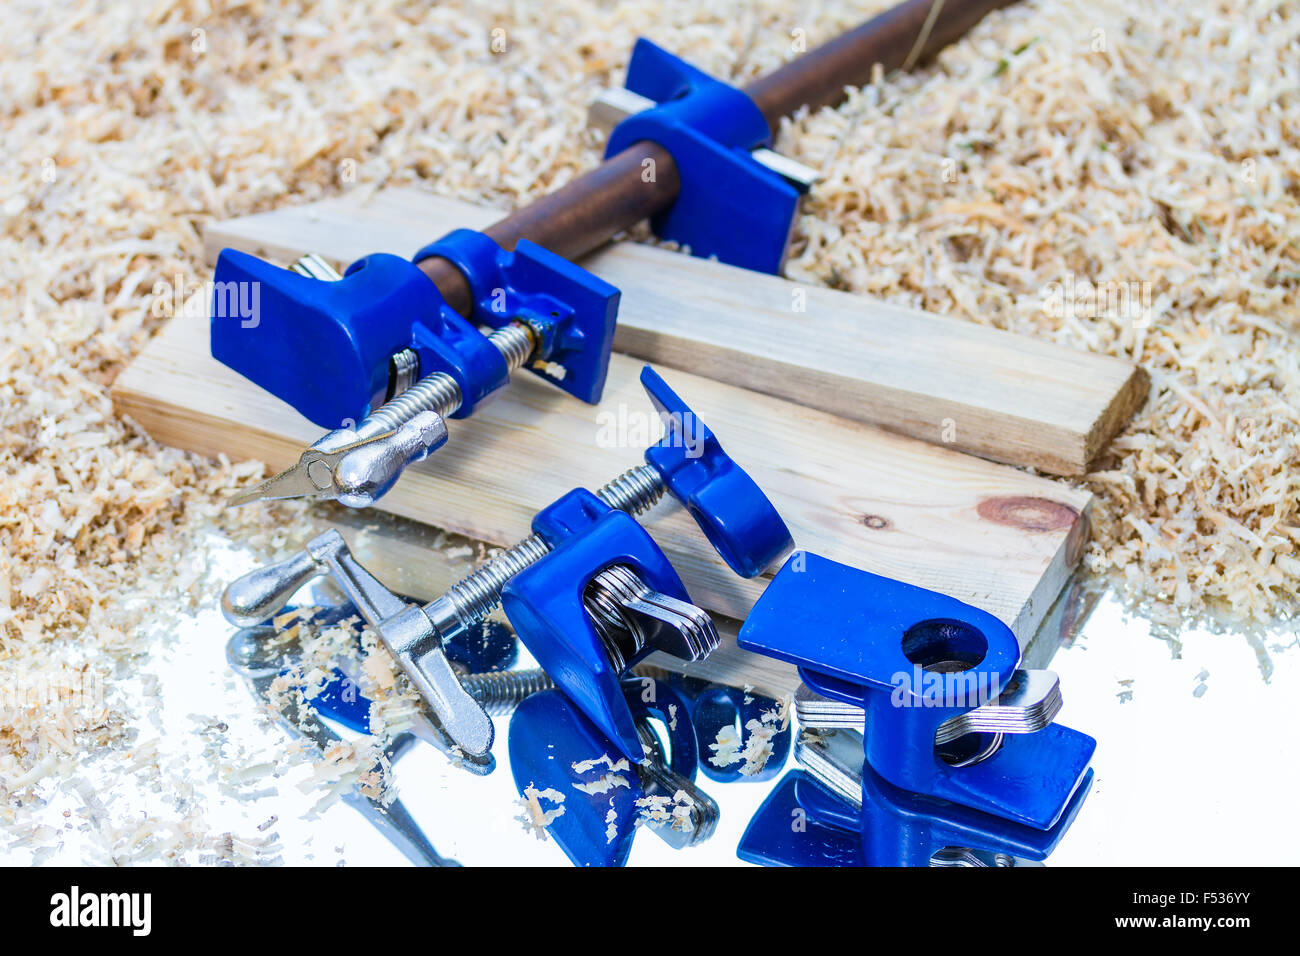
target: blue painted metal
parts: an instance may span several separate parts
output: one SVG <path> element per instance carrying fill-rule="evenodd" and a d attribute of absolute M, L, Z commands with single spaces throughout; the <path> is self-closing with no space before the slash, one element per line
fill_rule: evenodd
<path fill-rule="evenodd" d="M 688 246 L 694 256 L 715 258 L 735 266 L 776 274 L 780 271 L 798 203 L 799 190 L 749 156 L 753 148 L 771 145 L 771 131 L 761 111 L 747 94 L 712 77 L 642 37 L 635 44 L 625 82 L 626 88 L 659 104 L 622 121 L 610 134 L 605 156 L 611 157 L 637 142 L 652 141 L 672 154 L 680 180 L 679 195 L 671 207 L 650 220 L 656 235 Z"/>
<path fill-rule="evenodd" d="M 590 491 L 576 488 L 536 515 L 532 528 L 554 548 L 547 556 L 512 577 L 502 590 L 502 607 L 520 639 L 555 682 L 623 755 L 637 762 L 644 758 L 635 725 L 610 659 L 584 605 L 583 594 L 592 577 L 615 564 L 631 567 L 652 589 L 683 601 L 691 601 L 683 583 L 654 540 L 629 514 L 613 510 Z M 629 667 L 652 651 L 648 648 L 628 662 Z"/>
<path fill-rule="evenodd" d="M 1077 815 L 1091 787 L 1093 772 L 1089 768 L 1058 820 L 1049 829 L 1039 829 L 966 808 L 950 802 L 908 792 L 891 785 L 868 767 L 863 772 L 863 802 L 860 810 L 826 788 L 805 771 L 793 771 L 780 782 L 753 817 L 740 842 L 737 853 L 742 860 L 772 866 L 928 866 L 935 853 L 949 847 L 1004 854 L 1025 860 L 1042 861 L 1055 849 Z"/>
<path fill-rule="evenodd" d="M 1096 743 L 1091 737 L 1055 724 L 1032 734 L 1008 735 L 1000 749 L 989 758 L 965 767 L 950 766 L 937 751 L 933 741 L 940 723 L 998 697 L 1020 659 L 1016 636 L 996 617 L 944 595 L 864 572 L 802 551 L 788 559 L 752 611 L 738 636 L 741 648 L 798 664 L 803 681 L 820 694 L 863 707 L 866 715 L 865 763 L 890 784 L 912 793 L 938 798 L 1038 829 L 1049 829 L 1062 817 L 1085 777 Z M 955 674 L 924 670 L 929 664 L 956 660 L 966 668 Z M 977 734 L 962 740 L 979 743 Z"/>
<path fill-rule="evenodd" d="M 614 771 L 602 760 L 580 774 L 574 767 L 609 754 L 615 764 L 619 756 L 612 753 L 613 744 L 570 699 L 557 691 L 547 691 L 529 697 L 518 706 L 509 722 L 508 743 L 511 770 L 519 793 L 531 785 L 539 790 L 553 789 L 564 795 L 564 813 L 549 824 L 548 833 L 576 866 L 624 866 L 639 828 L 636 824 L 642 810 L 635 803 L 647 795 L 634 766 Z M 670 687 L 659 681 L 654 701 L 643 700 L 641 681 L 628 679 L 619 687 L 630 714 L 658 717 L 667 731 L 671 769 L 693 781 L 700 761 L 695 736 L 687 721 L 672 721 L 670 707 L 685 711 L 685 701 Z M 612 772 L 627 782 L 626 786 L 616 785 L 605 791 L 591 793 L 576 788 L 575 784 L 589 786 Z"/>
<path fill-rule="evenodd" d="M 524 238 L 518 241 L 513 251 L 504 250 L 485 234 L 462 228 L 421 249 L 413 259 L 416 263 L 433 256 L 449 259 L 468 279 L 475 300 L 473 320 L 496 329 L 517 319 L 526 323 L 539 338 L 537 357 L 549 364 L 528 370 L 584 402 L 599 403 L 605 383 L 620 297 L 619 290 L 584 269 Z"/>
<path fill-rule="evenodd" d="M 686 508 L 718 553 L 736 573 L 749 579 L 763 572 L 793 548 L 792 535 L 777 510 L 751 476 L 726 453 L 712 431 L 648 364 L 642 370 L 641 381 L 667 428 L 665 438 L 647 449 L 644 460 L 658 471 L 670 493 Z"/>
<path fill-rule="evenodd" d="M 233 249 L 223 250 L 217 262 L 210 330 L 212 356 L 286 402 L 320 427 L 333 429 L 358 422 L 377 406 L 387 389 L 389 357 L 409 347 L 418 354 L 421 376 L 444 371 L 461 387 L 462 404 L 453 417 L 467 417 L 509 381 L 505 360 L 474 324 L 498 327 L 518 318 L 533 328 L 542 344 L 541 356 L 554 365 L 531 370 L 584 401 L 598 402 L 604 384 L 619 297 L 616 288 L 534 244 L 522 240 L 514 252 L 506 252 L 484 235 L 459 229 L 421 251 L 416 259 L 443 255 L 462 269 L 475 299 L 469 320 L 445 302 L 434 283 L 411 261 L 388 254 L 372 254 L 352 264 L 340 281 L 319 280 L 294 273 Z"/>

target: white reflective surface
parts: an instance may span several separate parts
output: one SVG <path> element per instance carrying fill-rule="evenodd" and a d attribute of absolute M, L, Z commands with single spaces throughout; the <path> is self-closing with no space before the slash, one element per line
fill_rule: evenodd
<path fill-rule="evenodd" d="M 1098 738 L 1094 788 L 1077 821 L 1047 864 L 1272 864 L 1300 862 L 1300 832 L 1290 807 L 1300 786 L 1300 758 L 1294 702 L 1300 699 L 1300 651 L 1293 628 L 1262 639 L 1190 629 L 1175 642 L 1154 637 L 1145 621 L 1126 616 L 1115 597 L 1105 593 L 1072 641 L 1048 658 L 1049 647 L 1030 645 L 1031 665 L 1058 671 L 1066 703 L 1057 721 Z M 214 604 L 156 637 L 154 653 L 110 692 L 148 701 L 148 714 L 130 748 L 85 760 L 72 782 L 42 788 L 39 816 L 51 828 L 37 844 L 0 836 L 0 862 L 112 863 L 111 847 L 142 838 L 168 842 L 167 830 L 142 837 L 131 830 L 146 812 L 167 819 L 193 818 L 194 825 L 219 835 L 211 847 L 184 851 L 179 858 L 196 864 L 225 861 L 326 865 L 405 864 L 404 858 L 353 809 L 337 800 L 321 808 L 318 793 L 302 786 L 310 770 L 292 738 L 259 713 L 247 685 L 226 666 L 225 645 L 232 632 Z M 395 773 L 401 797 L 440 853 L 464 864 L 569 865 L 554 841 L 539 841 L 518 822 L 517 792 L 505 756 L 508 718 L 496 718 L 498 770 L 480 779 L 455 768 L 430 747 L 418 743 L 399 760 Z M 706 845 L 677 852 L 644 829 L 636 836 L 631 865 L 736 864 L 736 843 L 773 782 L 724 784 L 701 778 L 701 785 L 722 807 L 718 831 Z M 213 572 L 229 580 L 252 565 L 241 551 L 218 547 Z M 156 781 L 179 778 L 187 785 L 159 788 Z M 524 651 L 518 667 L 532 663 Z"/>

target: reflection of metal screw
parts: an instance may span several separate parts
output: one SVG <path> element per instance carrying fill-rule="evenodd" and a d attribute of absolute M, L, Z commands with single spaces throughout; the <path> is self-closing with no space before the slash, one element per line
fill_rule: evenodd
<path fill-rule="evenodd" d="M 524 700 L 534 694 L 554 688 L 554 683 L 541 668 L 478 673 L 461 678 L 461 683 L 473 698 L 491 715 L 505 715 L 510 713 Z"/>
<path fill-rule="evenodd" d="M 459 675 L 462 684 L 470 695 L 491 715 L 505 715 L 511 713 L 522 701 L 536 693 L 554 689 L 554 683 L 541 667 L 524 669 Z M 667 669 L 655 665 L 639 664 L 631 672 L 643 680 L 666 680 L 675 675 Z"/>

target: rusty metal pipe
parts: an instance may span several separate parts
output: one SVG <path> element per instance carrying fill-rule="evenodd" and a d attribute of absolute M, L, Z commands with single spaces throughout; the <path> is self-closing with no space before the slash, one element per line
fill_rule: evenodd
<path fill-rule="evenodd" d="M 743 88 L 759 107 L 775 133 L 782 118 L 805 106 L 815 109 L 843 101 L 846 88 L 866 85 L 877 62 L 887 71 L 921 64 L 973 27 L 988 12 L 1008 5 L 1015 0 L 907 0 Z M 559 189 L 514 212 L 484 231 L 503 248 L 511 249 L 524 237 L 566 258 L 576 260 L 606 243 L 615 235 L 667 208 L 678 195 L 679 175 L 671 155 L 655 143 L 637 143 Z M 450 305 L 467 316 L 472 309 L 471 292 L 462 274 L 446 260 L 434 257 L 419 263 Z"/>

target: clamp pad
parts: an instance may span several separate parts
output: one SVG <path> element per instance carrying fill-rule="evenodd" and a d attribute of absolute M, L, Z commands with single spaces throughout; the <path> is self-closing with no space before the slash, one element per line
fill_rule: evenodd
<path fill-rule="evenodd" d="M 433 256 L 447 259 L 466 277 L 474 296 L 473 321 L 496 329 L 517 320 L 527 324 L 538 340 L 536 357 L 548 364 L 529 366 L 529 371 L 587 403 L 599 403 L 605 383 L 620 297 L 619 290 L 584 269 L 524 238 L 518 241 L 513 251 L 507 251 L 485 234 L 461 228 L 422 248 L 414 257 L 415 264 Z"/>
<path fill-rule="evenodd" d="M 794 547 L 791 533 L 771 501 L 751 477 L 723 449 L 712 431 L 650 366 L 643 367 L 641 381 L 665 424 L 667 436 L 647 449 L 644 459 L 659 472 L 671 494 L 686 508 L 715 549 L 736 574 L 752 579 L 774 564 Z"/>
<path fill-rule="evenodd" d="M 651 219 L 655 234 L 689 247 L 693 256 L 716 258 L 731 265 L 775 274 L 780 271 L 798 204 L 799 192 L 782 178 L 753 159 L 748 151 L 771 143 L 770 126 L 749 95 L 708 75 L 642 37 L 634 45 L 624 87 L 660 104 L 624 120 L 611 132 L 605 154 L 607 159 L 639 141 L 656 142 L 672 155 L 681 181 L 678 197 L 669 209 Z"/>
<path fill-rule="evenodd" d="M 995 754 L 968 766 L 954 766 L 944 760 L 933 743 L 940 723 L 997 699 L 1020 659 L 1018 642 L 1008 627 L 992 615 L 947 596 L 848 567 L 802 551 L 788 560 L 756 605 L 739 633 L 739 647 L 796 664 L 805 683 L 818 693 L 862 707 L 866 715 L 865 764 L 891 784 L 909 792 L 939 798 L 1039 829 L 1048 829 L 1060 819 L 1084 778 L 1097 743 L 1091 737 L 1054 724 L 1035 733 L 1007 736 Z"/>
<path fill-rule="evenodd" d="M 652 589 L 682 601 L 690 602 L 684 584 L 653 539 L 629 514 L 611 509 L 586 489 L 575 489 L 536 516 L 533 529 L 555 549 L 510 579 L 502 590 L 502 607 L 519 637 L 550 676 L 624 756 L 637 763 L 645 758 L 633 719 L 606 650 L 585 608 L 584 593 L 591 579 L 614 564 L 631 567 Z M 627 661 L 629 667 L 652 650 L 646 647 L 642 654 Z"/>

